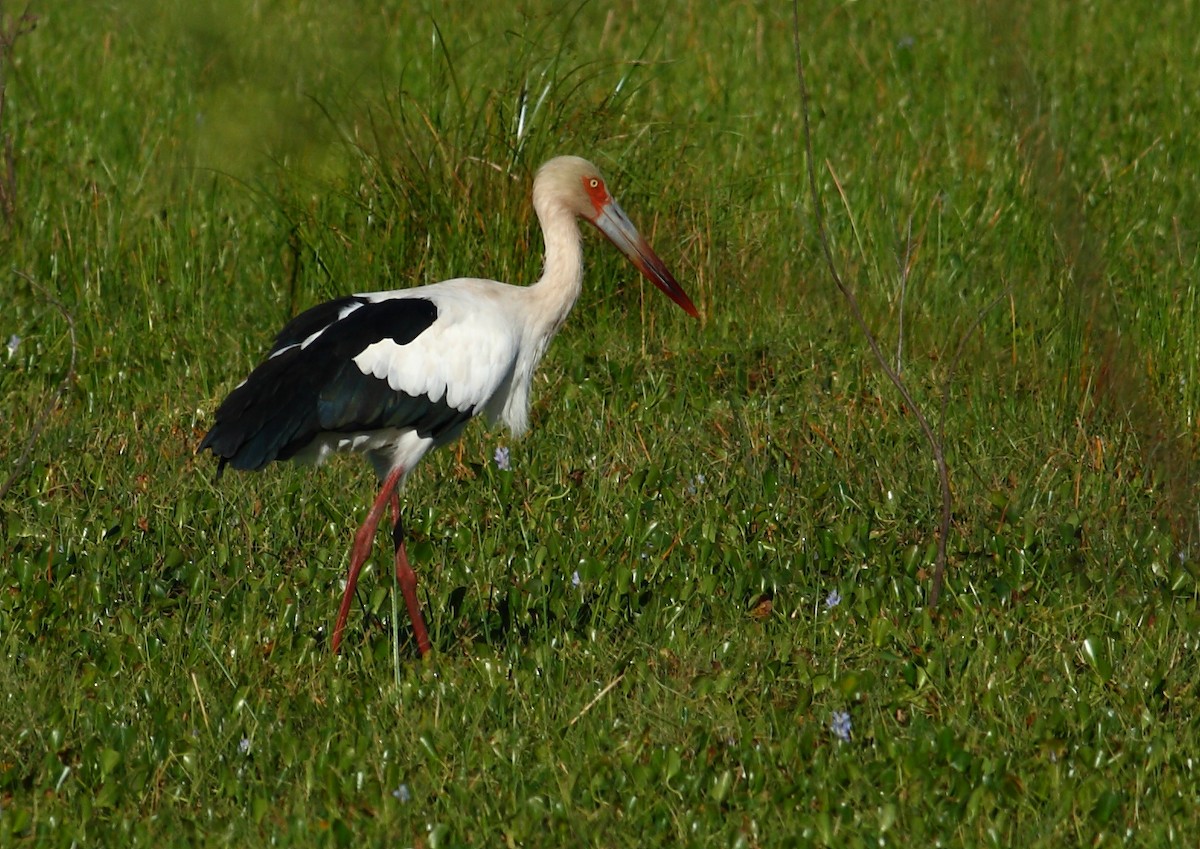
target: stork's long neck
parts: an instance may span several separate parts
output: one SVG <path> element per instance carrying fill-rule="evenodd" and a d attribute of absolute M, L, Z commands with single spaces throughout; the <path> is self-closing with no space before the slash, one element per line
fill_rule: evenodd
<path fill-rule="evenodd" d="M 538 203 L 539 198 L 535 198 L 535 208 L 542 227 L 545 243 L 545 264 L 542 276 L 530 289 L 535 303 L 534 320 L 538 326 L 536 330 L 548 342 L 558 330 L 580 295 L 583 275 L 582 239 L 575 215 L 562 205 L 555 203 Z"/>

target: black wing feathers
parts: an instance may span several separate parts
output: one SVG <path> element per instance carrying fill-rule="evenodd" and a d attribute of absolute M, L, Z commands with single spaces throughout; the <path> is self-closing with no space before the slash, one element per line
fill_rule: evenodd
<path fill-rule="evenodd" d="M 356 305 L 360 306 L 369 303 L 368 299 L 358 296 L 347 296 L 319 304 L 304 311 L 292 318 L 279 332 L 276 337 L 270 353 L 273 353 L 291 345 L 301 344 L 312 335 L 328 327 L 338 321 L 343 311 Z"/>
<path fill-rule="evenodd" d="M 437 320 L 437 307 L 433 302 L 418 298 L 399 298 L 375 303 L 352 297 L 324 303 L 297 316 L 277 335 L 272 356 L 255 368 L 245 382 L 230 394 L 217 411 L 214 425 L 197 450 L 208 448 L 220 458 L 219 469 L 229 464 L 238 469 L 257 470 L 273 460 L 287 460 L 304 449 L 319 433 L 364 431 L 387 427 L 413 427 L 423 435 L 436 435 L 469 419 L 472 414 L 426 398 L 416 398 L 392 389 L 385 380 L 363 373 L 352 359 L 372 344 L 388 338 L 403 346 L 413 342 Z M 338 315 L 355 303 L 362 304 L 341 319 Z M 300 344 L 325 328 L 306 348 Z"/>

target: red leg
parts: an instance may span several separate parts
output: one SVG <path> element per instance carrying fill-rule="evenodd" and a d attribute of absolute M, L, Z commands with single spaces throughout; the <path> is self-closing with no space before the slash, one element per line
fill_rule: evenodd
<path fill-rule="evenodd" d="M 377 528 L 385 507 L 391 502 L 398 512 L 398 496 L 396 492 L 398 484 L 403 474 L 403 468 L 395 468 L 386 478 L 376 499 L 363 524 L 356 533 L 351 553 L 351 562 L 346 586 L 333 633 L 332 649 L 335 654 L 339 651 L 342 636 L 356 587 L 359 573 L 363 564 L 370 553 Z"/>
<path fill-rule="evenodd" d="M 431 646 L 416 594 L 417 579 L 414 571 L 408 561 L 403 536 L 403 528 L 400 516 L 398 493 L 392 495 L 393 538 L 395 549 L 395 565 L 396 575 L 407 607 L 420 656 L 424 657 L 431 650 Z"/>

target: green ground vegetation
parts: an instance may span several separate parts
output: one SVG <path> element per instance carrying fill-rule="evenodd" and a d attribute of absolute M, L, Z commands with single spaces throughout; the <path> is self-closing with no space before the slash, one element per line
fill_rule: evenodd
<path fill-rule="evenodd" d="M 944 438 L 954 491 L 945 592 L 936 609 L 927 604 L 941 509 L 935 469 L 919 426 L 879 369 L 832 283 L 816 237 L 804 161 L 790 6 L 757 2 L 88 2 L 36 3 L 37 27 L 12 45 L 1 129 L 14 150 L 0 239 L 0 478 L 12 480 L 0 503 L 0 846 L 336 845 L 463 846 L 1196 846 L 1200 833 L 1197 568 L 1200 305 L 1197 252 L 1200 3 L 805 2 L 798 27 L 812 100 L 817 172 L 833 252 L 882 346 Z M 214 480 L 214 461 L 193 455 L 219 401 L 252 368 L 289 315 L 329 297 L 472 274 L 531 283 L 542 248 L 527 194 L 534 169 L 555 153 L 584 154 L 604 168 L 618 198 L 705 314 L 690 320 L 589 233 L 585 293 L 542 366 L 527 439 L 472 425 L 459 446 L 425 461 L 404 497 L 435 654 L 418 662 L 394 600 L 385 539 L 365 572 L 341 657 L 327 649 L 351 536 L 374 492 L 369 468 L 355 458 Z"/>

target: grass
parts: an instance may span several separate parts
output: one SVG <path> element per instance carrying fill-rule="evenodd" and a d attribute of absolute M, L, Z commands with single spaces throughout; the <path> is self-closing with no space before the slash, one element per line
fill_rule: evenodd
<path fill-rule="evenodd" d="M 946 593 L 936 610 L 926 605 L 939 513 L 934 469 L 917 424 L 876 367 L 832 285 L 811 228 L 788 11 L 752 3 L 450 5 L 81 3 L 48 7 L 14 51 L 1 127 L 17 150 L 16 214 L 1 236 L 8 276 L 0 341 L 0 457 L 15 480 L 0 506 L 0 845 L 731 845 L 1193 845 L 1200 834 L 1197 711 L 1197 291 L 1196 7 L 1149 4 L 802 4 L 801 35 L 814 108 L 818 169 L 834 251 L 888 353 L 944 434 L 955 494 Z M 355 460 L 213 480 L 213 462 L 193 454 L 219 400 L 247 373 L 288 316 L 327 297 L 475 273 L 525 283 L 538 275 L 540 243 L 527 196 L 533 169 L 561 151 L 588 155 L 707 316 L 695 324 L 590 237 L 585 294 L 542 367 L 526 440 L 472 426 L 460 447 L 427 460 L 405 493 L 414 557 L 436 653 L 418 663 L 395 611 L 385 547 L 368 566 L 341 658 L 327 649 L 351 534 L 372 497 L 369 470 Z M 76 323 L 79 374 L 21 468 L 15 464 L 31 427 L 67 372 L 72 349 L 65 318 L 25 274 L 61 302 Z M 511 448 L 511 471 L 491 462 L 497 446 Z"/>

